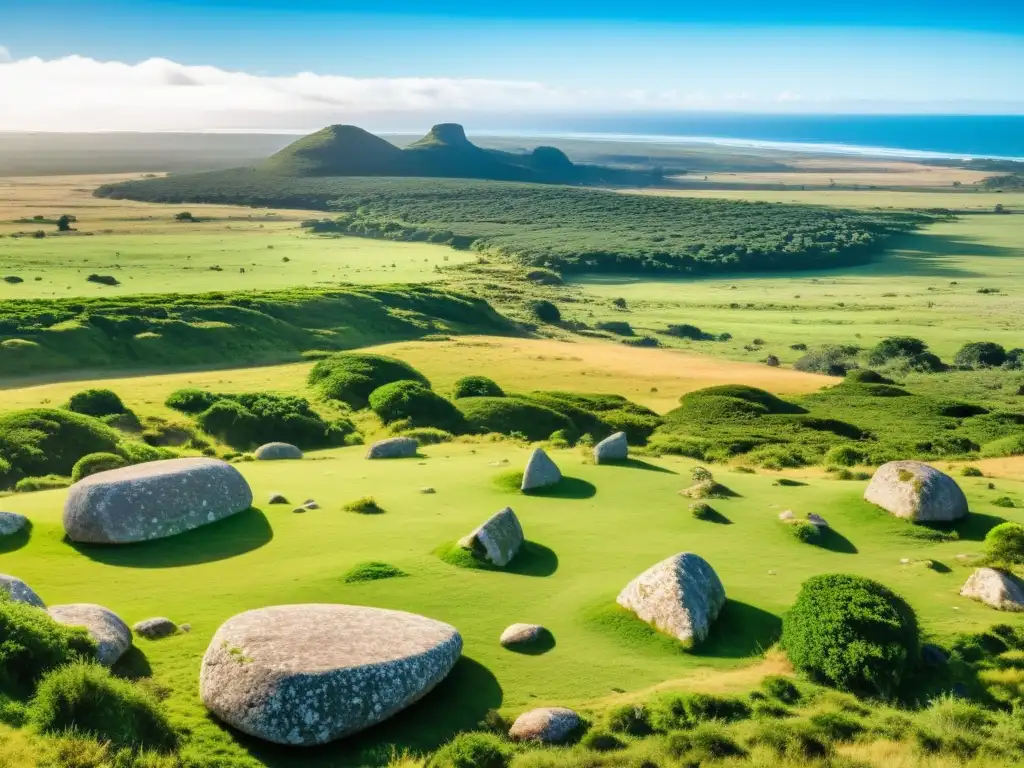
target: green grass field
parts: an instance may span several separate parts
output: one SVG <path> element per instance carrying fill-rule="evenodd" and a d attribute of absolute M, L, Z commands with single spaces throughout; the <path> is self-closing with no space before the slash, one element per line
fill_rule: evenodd
<path fill-rule="evenodd" d="M 465 657 L 448 680 L 424 702 L 381 727 L 328 747 L 301 753 L 303 765 L 384 765 L 390 746 L 429 749 L 459 729 L 473 726 L 490 707 L 513 713 L 542 703 L 589 708 L 591 701 L 728 669 L 756 664 L 777 636 L 780 620 L 802 581 L 814 574 L 838 571 L 869 575 L 903 594 L 918 612 L 926 636 L 941 639 L 1010 619 L 956 594 L 970 570 L 958 565 L 957 554 L 977 551 L 983 532 L 1003 519 L 1024 521 L 1024 513 L 991 505 L 996 494 L 1022 498 L 1024 483 L 999 480 L 998 493 L 985 489 L 985 479 L 963 479 L 974 514 L 960 527 L 961 541 L 936 544 L 907 538 L 908 525 L 862 502 L 863 482 L 808 479 L 797 487 L 774 485 L 774 475 L 747 475 L 718 470 L 717 479 L 740 495 L 711 503 L 723 518 L 722 523 L 695 521 L 677 491 L 689 485 L 692 460 L 638 460 L 627 466 L 593 466 L 575 450 L 552 453 L 566 475 L 576 479 L 565 497 L 528 497 L 498 489 L 495 477 L 526 462 L 527 450 L 509 443 L 440 445 L 424 448 L 424 459 L 367 463 L 360 447 L 313 453 L 300 463 L 239 464 L 255 492 L 257 509 L 179 537 L 138 545 L 74 548 L 64 540 L 60 519 L 63 491 L 6 497 L 4 507 L 30 516 L 33 525 L 29 541 L 0 554 L 0 570 L 25 579 L 48 603 L 95 602 L 109 607 L 130 623 L 158 614 L 193 625 L 191 633 L 152 643 L 138 638 L 130 666 L 151 676 L 177 720 L 190 730 L 189 749 L 226 757 L 250 752 L 270 766 L 295 766 L 297 753 L 242 740 L 206 717 L 197 695 L 200 658 L 218 624 L 242 610 L 281 603 L 342 602 L 408 610 L 453 623 L 465 637 Z M 701 553 L 720 573 L 730 601 L 706 645 L 690 655 L 611 608 L 617 593 L 633 576 L 667 556 L 683 550 Z M 454 541 L 507 503 L 520 515 L 527 538 L 540 546 L 537 554 L 514 573 L 475 571 L 449 566 L 431 553 L 440 545 Z M 554 633 L 555 647 L 541 655 L 519 655 L 503 649 L 496 640 L 506 625 L 520 621 L 543 623 Z M 798 543 L 776 518 L 783 509 L 822 514 L 835 529 L 819 546 Z M 408 577 L 346 585 L 345 572 L 365 561 L 384 561 L 408 573 Z M 262 503 L 276 490 L 295 502 L 314 497 L 323 508 L 301 515 Z M 342 505 L 369 494 L 386 513 L 360 516 L 342 511 Z M 900 563 L 901 558 L 934 560 L 935 566 Z M 424 485 L 436 488 L 435 496 L 418 493 Z"/>

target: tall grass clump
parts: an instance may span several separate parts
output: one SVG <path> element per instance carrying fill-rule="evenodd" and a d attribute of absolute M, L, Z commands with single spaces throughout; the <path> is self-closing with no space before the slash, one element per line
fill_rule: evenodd
<path fill-rule="evenodd" d="M 45 673 L 57 667 L 82 659 L 95 657 L 96 645 L 84 628 L 72 628 L 56 622 L 44 610 L 10 599 L 4 592 L 0 593 L 0 689 L 18 696 L 27 693 Z"/>

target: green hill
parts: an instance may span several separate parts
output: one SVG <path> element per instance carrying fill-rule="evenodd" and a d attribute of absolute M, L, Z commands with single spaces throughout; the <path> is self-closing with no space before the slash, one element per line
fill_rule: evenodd
<path fill-rule="evenodd" d="M 259 166 L 260 170 L 291 176 L 397 175 L 402 175 L 406 159 L 402 151 L 390 143 L 358 127 L 349 125 L 334 125 L 300 139 L 272 156 Z"/>

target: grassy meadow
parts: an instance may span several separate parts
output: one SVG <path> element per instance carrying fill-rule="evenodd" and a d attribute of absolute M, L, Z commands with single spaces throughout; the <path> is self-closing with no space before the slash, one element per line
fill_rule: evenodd
<path fill-rule="evenodd" d="M 34 524 L 27 543 L 0 554 L 0 569 L 23 578 L 51 604 L 79 601 L 103 603 L 131 623 L 156 614 L 193 625 L 190 633 L 155 642 L 138 639 L 128 667 L 151 675 L 149 685 L 164 692 L 171 714 L 190 732 L 187 749 L 228 758 L 251 753 L 270 766 L 295 765 L 295 754 L 237 737 L 207 718 L 197 696 L 198 661 L 218 624 L 240 611 L 265 605 L 322 601 L 373 605 L 416 612 L 455 624 L 465 637 L 465 657 L 447 681 L 421 705 L 358 738 L 302 753 L 302 765 L 382 765 L 391 746 L 424 750 L 473 725 L 492 707 L 511 714 L 546 703 L 599 711 L 624 693 L 699 684 L 711 671 L 756 666 L 733 681 L 737 687 L 753 685 L 761 673 L 756 660 L 776 641 L 781 619 L 802 581 L 814 574 L 839 571 L 872 576 L 900 592 L 916 610 L 926 637 L 939 641 L 1004 620 L 989 608 L 956 595 L 970 570 L 958 564 L 957 555 L 976 552 L 985 530 L 1004 519 L 1024 521 L 1024 512 L 994 507 L 982 478 L 963 481 L 973 512 L 956 542 L 926 542 L 908 537 L 908 526 L 863 502 L 864 482 L 806 478 L 800 486 L 779 486 L 773 474 L 748 475 L 719 470 L 716 478 L 739 495 L 712 502 L 720 522 L 694 520 L 678 490 L 689 485 L 692 460 L 644 458 L 624 467 L 586 464 L 578 450 L 551 453 L 572 483 L 561 497 L 529 497 L 502 489 L 495 478 L 525 462 L 529 450 L 513 444 L 459 444 L 424 447 L 422 458 L 393 462 L 366 462 L 359 447 L 311 453 L 303 462 L 237 464 L 254 488 L 257 508 L 212 526 L 164 541 L 110 548 L 68 545 L 60 521 L 62 490 L 5 498 L 4 507 L 28 515 Z M 707 643 L 691 654 L 613 608 L 615 595 L 636 573 L 680 550 L 700 552 L 720 574 L 730 601 Z M 444 563 L 432 553 L 508 503 L 515 509 L 537 551 L 509 573 L 464 570 Z M 503 628 L 516 621 L 540 622 L 554 633 L 555 646 L 541 656 L 511 653 L 496 642 Z M 777 519 L 784 509 L 822 514 L 834 529 L 818 546 L 799 543 Z M 345 573 L 359 563 L 375 560 L 390 563 L 409 576 L 365 583 L 345 584 Z M 283 492 L 293 503 L 314 497 L 322 509 L 296 516 L 289 506 L 264 505 L 270 492 Z M 345 502 L 372 495 L 385 514 L 361 515 L 341 511 Z M 1021 497 L 1024 482 L 998 480 L 999 492 Z M 419 493 L 424 485 L 437 489 L 433 496 Z"/>

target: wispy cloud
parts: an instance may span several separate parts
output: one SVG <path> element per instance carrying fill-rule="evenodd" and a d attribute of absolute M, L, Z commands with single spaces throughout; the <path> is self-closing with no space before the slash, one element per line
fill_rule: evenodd
<path fill-rule="evenodd" d="M 11 55 L 8 48 L 0 44 L 0 63 L 5 63 L 11 61 Z"/>

